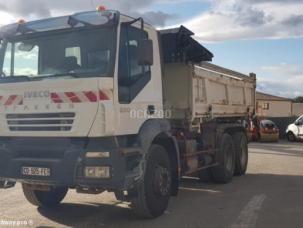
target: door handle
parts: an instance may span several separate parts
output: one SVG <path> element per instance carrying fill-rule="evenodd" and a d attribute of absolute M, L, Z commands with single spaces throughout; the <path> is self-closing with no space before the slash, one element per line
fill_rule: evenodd
<path fill-rule="evenodd" d="M 147 114 L 150 115 L 154 115 L 155 113 L 155 106 L 153 105 L 149 105 L 147 108 Z"/>

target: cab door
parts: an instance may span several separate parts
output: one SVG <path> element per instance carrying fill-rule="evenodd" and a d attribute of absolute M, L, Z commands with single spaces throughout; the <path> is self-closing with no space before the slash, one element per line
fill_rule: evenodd
<path fill-rule="evenodd" d="M 154 64 L 151 66 L 139 64 L 139 51 L 138 47 L 139 43 L 142 39 L 150 39 L 157 40 L 155 31 L 147 30 L 142 30 L 139 26 L 121 23 L 120 37 L 119 58 L 117 84 L 118 93 L 116 102 L 117 112 L 116 135 L 122 135 L 137 134 L 142 124 L 147 120 L 151 118 L 155 118 L 157 109 L 162 109 L 162 88 L 159 81 L 161 78 L 161 72 L 158 72 L 160 68 L 160 63 L 158 59 L 154 58 Z M 154 50 L 159 46 L 153 43 L 154 52 L 159 53 Z"/>

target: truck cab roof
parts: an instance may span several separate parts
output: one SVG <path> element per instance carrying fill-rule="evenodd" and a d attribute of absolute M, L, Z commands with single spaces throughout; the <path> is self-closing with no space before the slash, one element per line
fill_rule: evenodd
<path fill-rule="evenodd" d="M 44 19 L 34 21 L 26 22 L 22 20 L 20 22 L 7 25 L 0 28 L 0 39 L 8 39 L 16 36 L 34 33 L 42 32 L 46 32 L 60 30 L 75 28 L 91 27 L 102 26 L 113 26 L 119 22 L 119 18 L 120 14 L 118 11 L 87 11 L 65 16 L 55 17 Z"/>

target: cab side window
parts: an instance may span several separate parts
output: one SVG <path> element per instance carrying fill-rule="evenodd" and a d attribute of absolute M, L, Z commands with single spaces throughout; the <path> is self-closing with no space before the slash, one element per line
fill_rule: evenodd
<path fill-rule="evenodd" d="M 119 103 L 131 103 L 134 98 L 135 98 L 151 79 L 151 73 L 150 66 L 145 66 L 139 65 L 138 45 L 141 39 L 148 39 L 148 33 L 142 30 L 129 25 L 122 25 L 121 28 L 120 42 L 119 65 L 118 75 L 119 95 Z"/>

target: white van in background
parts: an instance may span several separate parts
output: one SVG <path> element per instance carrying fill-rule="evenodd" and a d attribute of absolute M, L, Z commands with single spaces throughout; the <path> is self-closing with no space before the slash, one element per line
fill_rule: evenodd
<path fill-rule="evenodd" d="M 287 128 L 286 132 L 288 141 L 294 141 L 298 140 L 303 139 L 303 115 L 297 119 L 294 123 L 289 125 Z"/>

